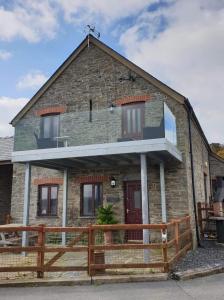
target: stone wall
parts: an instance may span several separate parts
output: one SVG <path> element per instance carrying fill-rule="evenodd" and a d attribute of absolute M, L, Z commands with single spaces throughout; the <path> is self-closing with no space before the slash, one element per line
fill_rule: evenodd
<path fill-rule="evenodd" d="M 6 214 L 10 214 L 11 202 L 12 181 L 12 175 L 13 169 L 12 164 L 8 164 L 10 165 L 0 165 L 0 224 L 4 224 L 5 222 L 5 218 Z"/>

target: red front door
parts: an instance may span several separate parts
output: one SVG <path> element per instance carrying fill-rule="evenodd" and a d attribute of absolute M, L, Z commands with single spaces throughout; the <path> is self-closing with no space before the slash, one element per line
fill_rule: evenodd
<path fill-rule="evenodd" d="M 141 190 L 141 185 L 140 181 L 131 181 L 125 183 L 125 218 L 126 224 L 141 224 L 142 222 L 142 211 Z M 128 240 L 141 240 L 142 238 L 142 231 L 136 230 L 132 230 L 134 231 L 129 231 L 127 232 L 128 238 Z"/>

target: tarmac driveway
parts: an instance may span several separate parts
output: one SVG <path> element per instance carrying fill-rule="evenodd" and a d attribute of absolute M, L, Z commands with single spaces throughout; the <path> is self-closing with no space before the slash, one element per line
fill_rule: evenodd
<path fill-rule="evenodd" d="M 59 286 L 53 287 L 11 288 L 0 288 L 0 300 L 10 300 L 14 299 L 19 300 L 65 300 L 69 299 L 84 300 L 109 300 L 107 299 L 116 300 L 143 300 L 147 299 L 158 300 L 162 299 L 165 300 L 183 300 L 187 299 L 220 300 L 224 300 L 224 273 L 212 276 L 180 282 L 169 280 L 170 281 L 156 282 L 119 284 L 83 286 L 75 286 L 71 287 Z"/>

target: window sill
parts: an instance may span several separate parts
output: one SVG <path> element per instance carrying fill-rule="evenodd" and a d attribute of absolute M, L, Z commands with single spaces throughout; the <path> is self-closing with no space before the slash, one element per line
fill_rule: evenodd
<path fill-rule="evenodd" d="M 83 219 L 96 219 L 96 216 L 81 216 L 78 218 Z"/>
<path fill-rule="evenodd" d="M 60 217 L 58 216 L 36 216 L 37 219 L 42 219 L 42 218 L 46 219 L 47 218 L 53 219 L 57 219 Z"/>

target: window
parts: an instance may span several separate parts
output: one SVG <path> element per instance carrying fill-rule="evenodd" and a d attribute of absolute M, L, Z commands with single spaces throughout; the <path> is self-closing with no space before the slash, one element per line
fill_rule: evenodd
<path fill-rule="evenodd" d="M 81 215 L 84 216 L 95 216 L 97 208 L 99 208 L 102 204 L 102 184 L 100 183 L 94 183 L 92 184 L 82 184 L 81 189 Z"/>
<path fill-rule="evenodd" d="M 38 216 L 56 216 L 57 214 L 58 193 L 58 185 L 41 185 L 39 186 L 38 201 Z"/>
<path fill-rule="evenodd" d="M 52 114 L 50 115 L 46 115 L 41 117 L 41 128 L 40 137 L 43 138 L 49 139 L 50 138 L 58 137 L 59 135 L 59 127 L 60 115 L 58 114 Z"/>
<path fill-rule="evenodd" d="M 144 103 L 138 103 L 134 104 L 122 105 L 122 125 L 123 137 L 128 138 L 141 138 L 142 136 L 142 130 L 144 126 Z"/>

